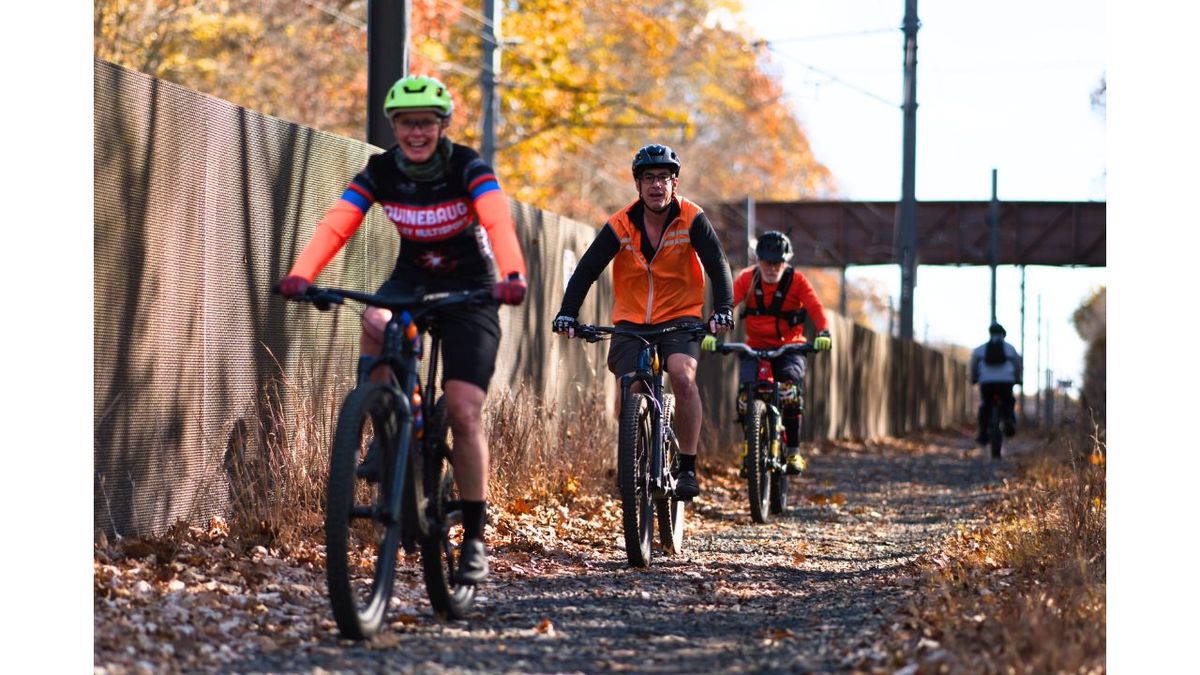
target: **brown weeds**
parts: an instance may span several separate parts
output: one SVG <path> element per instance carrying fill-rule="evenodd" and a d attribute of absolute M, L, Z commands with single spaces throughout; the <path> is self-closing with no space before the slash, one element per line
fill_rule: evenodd
<path fill-rule="evenodd" d="M 1034 673 L 1088 673 L 1105 671 L 1106 621 L 1106 531 L 1105 448 L 1101 431 L 1094 430 L 1083 460 L 1074 439 L 1058 438 L 1020 466 L 1017 481 L 1004 484 L 1004 498 L 992 509 L 987 528 L 959 531 L 941 551 L 918 562 L 922 591 L 916 597 L 909 619 L 898 633 L 904 644 L 898 651 L 898 662 L 917 666 L 916 672 Z"/>
<path fill-rule="evenodd" d="M 340 397 L 331 394 L 323 399 L 313 398 L 309 392 L 318 390 L 307 376 L 297 381 L 280 379 L 268 385 L 259 398 L 254 411 L 244 417 L 250 423 L 236 426 L 231 434 L 223 468 L 229 487 L 228 521 L 233 538 L 267 546 L 294 544 L 318 534 L 322 530 L 329 455 Z"/>
<path fill-rule="evenodd" d="M 248 545 L 287 546 L 321 535 L 329 454 L 341 400 L 316 400 L 306 393 L 316 390 L 306 377 L 300 381 L 277 381 L 268 386 L 254 409 L 231 428 L 223 466 L 214 468 L 211 484 L 229 488 L 228 519 L 231 537 Z M 584 494 L 597 494 L 607 489 L 615 462 L 616 425 L 604 404 L 604 389 L 598 385 L 590 391 L 580 391 L 575 405 L 549 405 L 526 387 L 491 394 L 483 412 L 491 456 L 491 502 L 500 509 L 519 499 L 528 503 L 548 501 L 565 504 Z"/>
<path fill-rule="evenodd" d="M 616 425 L 604 404 L 604 389 L 598 384 L 589 391 L 580 391 L 577 404 L 549 405 L 526 386 L 492 395 L 485 410 L 485 432 L 489 440 L 491 463 L 491 501 L 496 504 L 507 504 L 518 498 L 539 500 L 548 497 L 567 502 L 581 492 L 596 493 L 606 490 L 615 465 Z"/>

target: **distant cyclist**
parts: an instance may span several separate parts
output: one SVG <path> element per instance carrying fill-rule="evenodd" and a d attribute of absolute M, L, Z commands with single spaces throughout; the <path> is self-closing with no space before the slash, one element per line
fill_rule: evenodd
<path fill-rule="evenodd" d="M 1006 331 L 999 323 L 993 323 L 989 329 L 990 337 L 988 342 L 976 348 L 972 354 L 970 364 L 971 384 L 979 384 L 981 400 L 978 412 L 978 426 L 977 443 L 984 444 L 988 443 L 987 428 L 991 402 L 993 394 L 1000 394 L 1006 417 L 1002 422 L 1005 435 L 1011 437 L 1016 433 L 1015 404 L 1012 387 L 1023 383 L 1022 358 L 1016 348 L 1005 340 Z"/>
<path fill-rule="evenodd" d="M 753 349 L 770 349 L 790 343 L 806 343 L 804 328 L 806 316 L 811 318 L 818 332 L 813 346 L 818 350 L 829 350 L 832 345 L 823 306 L 805 275 L 788 264 L 793 255 L 790 239 L 782 232 L 768 231 L 759 238 L 755 248 L 756 264 L 741 271 L 734 282 L 733 296 L 735 305 L 744 303 L 742 317 L 746 333 L 746 343 Z M 798 446 L 803 405 L 804 378 L 807 363 L 803 354 L 791 352 L 772 359 L 772 369 L 779 384 L 783 407 L 784 426 L 787 439 L 786 462 L 787 473 L 795 475 L 803 471 L 805 463 Z M 742 359 L 739 369 L 739 407 L 746 405 L 741 399 L 747 384 L 757 379 L 757 362 L 753 359 Z"/>
<path fill-rule="evenodd" d="M 398 144 L 385 152 L 373 155 L 316 227 L 312 238 L 277 287 L 288 298 L 301 295 L 357 229 L 373 203 L 379 203 L 402 239 L 393 274 L 376 292 L 385 295 L 411 294 L 418 286 L 428 293 L 493 288 L 493 298 L 507 304 L 519 305 L 526 295 L 526 267 L 506 198 L 492 170 L 472 148 L 450 142 L 446 134 L 453 108 L 452 95 L 440 81 L 431 77 L 407 76 L 394 83 L 383 103 Z M 489 451 L 480 416 L 494 368 L 501 334 L 497 306 L 462 306 L 437 312 L 443 344 L 443 389 L 454 442 L 452 461 L 455 479 L 463 500 L 464 536 L 461 548 L 461 583 L 480 583 L 488 574 L 484 534 L 489 466 Z M 363 313 L 361 347 L 364 362 L 379 353 L 390 310 L 372 307 Z M 370 452 L 359 469 L 360 475 L 378 481 L 378 456 Z"/>
<path fill-rule="evenodd" d="M 732 326 L 731 278 L 727 260 L 715 231 L 701 207 L 676 193 L 681 163 L 674 149 L 653 143 L 638 150 L 632 162 L 632 172 L 638 198 L 610 217 L 580 260 L 566 288 L 552 331 L 573 336 L 580 308 L 590 288 L 609 263 L 613 263 L 614 298 L 611 318 L 617 326 L 652 328 L 700 321 L 705 299 L 705 275 L 712 281 L 714 310 L 708 321 L 710 330 L 719 334 Z M 702 418 L 702 407 L 695 379 L 700 345 L 685 333 L 674 333 L 658 341 L 676 401 L 676 431 L 680 446 L 680 471 L 675 495 L 690 500 L 700 493 L 694 469 Z M 615 336 L 610 345 L 607 366 L 618 378 L 634 371 L 641 341 L 630 336 Z"/>

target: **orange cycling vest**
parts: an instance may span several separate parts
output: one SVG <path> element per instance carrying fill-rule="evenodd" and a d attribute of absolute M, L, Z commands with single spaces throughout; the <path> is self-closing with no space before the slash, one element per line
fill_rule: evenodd
<path fill-rule="evenodd" d="M 702 210 L 697 204 L 677 195 L 681 213 L 665 226 L 659 246 L 652 260 L 646 260 L 642 253 L 643 232 L 629 219 L 628 212 L 638 201 L 632 202 L 611 217 L 608 223 L 619 240 L 620 248 L 613 261 L 614 285 L 614 301 L 611 315 L 614 322 L 626 321 L 641 324 L 654 324 L 682 317 L 701 317 L 704 303 L 705 279 L 702 266 L 690 239 L 690 226 Z"/>

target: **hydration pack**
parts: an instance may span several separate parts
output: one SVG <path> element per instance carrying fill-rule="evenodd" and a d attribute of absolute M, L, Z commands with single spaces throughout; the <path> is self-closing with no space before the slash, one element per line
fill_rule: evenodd
<path fill-rule="evenodd" d="M 789 311 L 782 311 L 782 306 L 792 283 L 795 271 L 793 267 L 789 266 L 784 270 L 781 278 L 772 296 L 771 304 L 766 306 L 760 271 L 756 268 L 753 273 L 751 286 L 755 300 L 753 305 L 747 300 L 741 315 L 742 320 L 749 316 L 770 316 L 775 317 L 777 334 L 782 340 L 782 335 L 778 324 L 779 320 L 787 321 L 789 326 L 803 325 L 807 315 L 805 308 Z"/>
<path fill-rule="evenodd" d="M 989 340 L 985 348 L 984 357 L 984 362 L 990 365 L 999 365 L 1007 362 L 1007 356 L 1004 347 L 1005 344 L 1003 338 Z"/>

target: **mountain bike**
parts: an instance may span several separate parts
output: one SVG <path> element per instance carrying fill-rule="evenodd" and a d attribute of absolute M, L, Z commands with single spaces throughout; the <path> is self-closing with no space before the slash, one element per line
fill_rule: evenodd
<path fill-rule="evenodd" d="M 739 395 L 744 398 L 746 405 L 741 421 L 744 435 L 744 473 L 747 480 L 751 519 L 758 523 L 769 523 L 773 515 L 783 514 L 787 505 L 787 484 L 786 459 L 783 454 L 788 441 L 783 424 L 780 388 L 773 375 L 772 359 L 790 352 L 808 354 L 817 351 L 808 343 L 792 343 L 771 349 L 755 349 L 744 343 L 718 343 L 711 350 L 723 354 L 735 353 L 741 358 L 757 360 L 757 380 L 744 385 Z"/>
<path fill-rule="evenodd" d="M 705 324 L 688 324 L 649 329 L 578 324 L 574 336 L 592 343 L 616 335 L 632 336 L 644 342 L 636 358 L 635 372 L 621 376 L 621 410 L 618 435 L 618 483 L 622 504 L 622 517 L 626 554 L 631 567 L 648 567 L 651 563 L 651 546 L 656 515 L 662 551 L 668 555 L 679 554 L 683 549 L 685 501 L 674 497 L 678 470 L 679 443 L 671 424 L 674 412 L 674 395 L 664 392 L 663 364 L 656 339 L 677 332 L 691 332 L 696 339 L 707 332 Z"/>
<path fill-rule="evenodd" d="M 399 547 L 410 553 L 420 550 L 423 576 L 434 613 L 443 618 L 461 618 L 472 608 L 475 594 L 474 584 L 458 583 L 455 538 L 451 530 L 462 521 L 461 501 L 455 500 L 445 401 L 435 396 L 440 337 L 434 310 L 462 303 L 484 304 L 493 302 L 490 290 L 425 294 L 419 289 L 411 295 L 384 296 L 342 289 L 309 287 L 307 293 L 293 300 L 311 303 L 324 312 L 347 299 L 392 311 L 379 356 L 360 365 L 357 384 L 345 398 L 338 417 L 330 459 L 325 523 L 327 584 L 332 610 L 341 635 L 351 639 L 367 639 L 378 633 L 391 600 Z M 423 354 L 422 332 L 428 332 L 429 371 L 423 387 L 418 366 Z M 372 452 L 379 471 L 375 479 L 360 476 L 360 463 Z M 386 383 L 372 382 L 370 376 L 378 367 L 386 370 Z"/>

